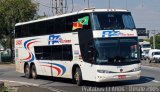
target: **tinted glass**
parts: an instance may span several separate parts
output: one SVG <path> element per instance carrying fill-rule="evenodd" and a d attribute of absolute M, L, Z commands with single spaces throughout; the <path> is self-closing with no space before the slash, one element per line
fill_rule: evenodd
<path fill-rule="evenodd" d="M 73 58 L 72 49 L 72 45 L 57 45 L 53 46 L 36 46 L 34 47 L 35 53 L 35 57 L 36 55 L 37 60 L 67 60 L 71 61 Z"/>
<path fill-rule="evenodd" d="M 122 63 L 126 62 L 128 63 L 133 62 L 137 62 L 139 57 L 138 48 L 139 50 L 138 45 L 138 43 L 137 38 L 110 38 L 106 39 L 95 39 L 95 44 L 97 55 L 97 63 L 99 64 L 116 63 Z"/>
<path fill-rule="evenodd" d="M 135 25 L 131 15 L 131 13 L 127 12 L 109 12 L 111 13 L 107 12 L 99 12 L 101 13 L 97 12 L 99 13 L 94 13 L 93 15 L 93 19 L 94 29 L 97 30 L 105 30 L 109 29 L 107 30 L 112 29 L 110 30 L 115 29 L 134 29 L 135 27 Z"/>
<path fill-rule="evenodd" d="M 91 28 L 91 24 L 90 19 L 91 21 L 89 14 L 78 14 L 80 15 L 75 15 L 64 17 L 54 19 L 43 21 L 27 24 L 19 26 L 18 25 L 15 29 L 15 36 L 16 38 L 23 37 L 40 36 L 42 35 L 57 34 L 70 32 L 74 32 L 78 30 L 90 30 Z"/>

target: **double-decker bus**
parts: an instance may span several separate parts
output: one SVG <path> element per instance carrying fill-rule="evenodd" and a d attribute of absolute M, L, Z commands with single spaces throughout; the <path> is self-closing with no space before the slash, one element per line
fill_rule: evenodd
<path fill-rule="evenodd" d="M 15 24 L 15 49 L 16 71 L 24 73 L 26 78 L 37 78 L 38 75 L 51 76 L 57 77 L 68 78 L 73 79 L 78 85 L 82 85 L 83 81 L 92 81 L 99 82 L 116 81 L 131 80 L 135 80 L 140 78 L 141 69 L 140 64 L 140 53 L 138 43 L 138 38 L 137 33 L 134 22 L 132 16 L 130 12 L 126 10 L 116 9 L 86 9 L 81 11 L 67 14 L 60 15 L 42 19 L 27 22 L 19 23 Z"/>

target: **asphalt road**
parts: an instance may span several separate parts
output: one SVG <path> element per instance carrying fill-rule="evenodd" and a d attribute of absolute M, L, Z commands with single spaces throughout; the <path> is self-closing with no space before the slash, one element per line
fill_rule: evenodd
<path fill-rule="evenodd" d="M 122 87 L 137 87 L 144 86 L 142 87 L 150 86 L 154 87 L 160 86 L 160 74 L 160 68 L 154 68 L 146 66 L 142 66 L 142 74 L 140 79 L 138 80 L 127 81 L 119 82 L 114 82 L 100 83 L 86 82 L 84 83 L 86 84 L 81 87 L 79 87 L 74 84 L 72 84 L 72 81 L 68 79 L 65 79 L 50 77 L 41 76 L 37 79 L 28 79 L 24 77 L 24 74 L 19 73 L 15 72 L 15 69 L 13 65 L 11 66 L 3 66 L 5 65 L 1 66 L 0 64 L 0 80 L 6 80 L 17 83 L 33 85 L 42 87 L 47 88 L 53 90 L 57 92 L 79 92 L 84 91 L 82 92 L 92 91 L 96 91 L 94 90 L 101 91 L 107 91 L 111 89 L 106 89 L 106 87 L 108 88 L 113 87 L 116 87 L 116 89 L 114 88 L 114 92 L 116 90 L 118 91 L 119 90 L 123 91 Z M 160 91 L 160 87 L 159 88 L 159 90 L 157 89 L 159 91 Z"/>

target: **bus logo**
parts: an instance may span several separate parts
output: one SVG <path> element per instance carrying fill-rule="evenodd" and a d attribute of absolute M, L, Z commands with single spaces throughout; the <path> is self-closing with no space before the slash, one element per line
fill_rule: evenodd
<path fill-rule="evenodd" d="M 103 30 L 102 35 L 103 39 L 105 37 L 130 37 L 135 36 L 134 33 L 124 33 L 119 31 L 109 30 L 108 31 L 104 31 Z"/>
<path fill-rule="evenodd" d="M 49 40 L 48 44 L 51 45 L 57 43 L 59 43 L 60 35 L 51 35 L 49 36 Z"/>
<path fill-rule="evenodd" d="M 103 31 L 102 36 L 103 38 L 107 36 L 108 34 L 108 37 L 119 36 L 120 34 L 120 32 L 118 31 L 114 31 L 110 30 L 112 31 Z"/>
<path fill-rule="evenodd" d="M 67 40 L 61 39 L 63 38 L 59 35 L 50 35 L 49 38 L 48 44 L 51 45 L 55 44 L 56 43 L 71 43 L 71 40 Z"/>

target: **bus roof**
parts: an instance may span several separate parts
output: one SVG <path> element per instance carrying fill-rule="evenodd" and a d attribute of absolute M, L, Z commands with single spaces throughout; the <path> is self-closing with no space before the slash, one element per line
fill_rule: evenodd
<path fill-rule="evenodd" d="M 99 9 L 91 8 L 87 8 L 80 11 L 71 13 L 69 13 L 60 15 L 56 15 L 54 16 L 41 19 L 29 21 L 27 22 L 23 22 L 15 24 L 15 26 L 18 26 L 27 24 L 34 23 L 42 21 L 44 21 L 57 18 L 69 16 L 78 14 L 85 13 L 98 12 L 129 12 L 127 10 L 121 9 Z"/>

